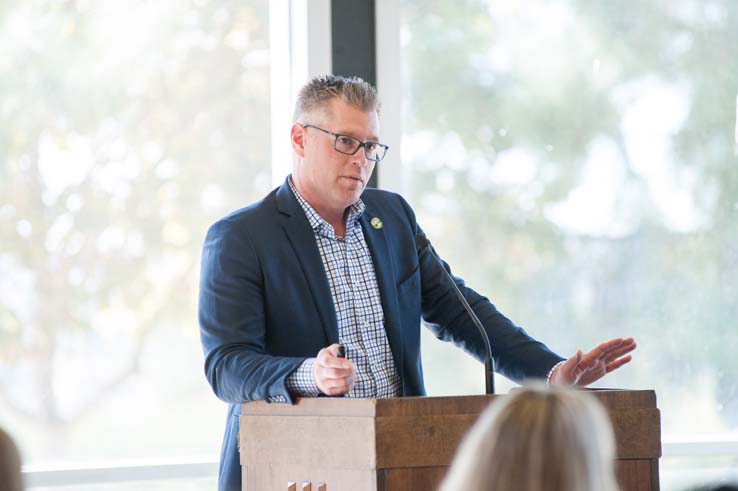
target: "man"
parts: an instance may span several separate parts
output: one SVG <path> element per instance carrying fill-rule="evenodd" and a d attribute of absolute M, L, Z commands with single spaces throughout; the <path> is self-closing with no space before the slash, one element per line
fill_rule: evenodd
<path fill-rule="evenodd" d="M 421 317 L 438 338 L 453 342 L 480 360 L 485 359 L 484 343 L 428 251 L 418 252 L 414 237 L 422 232 L 409 205 L 398 194 L 365 188 L 374 167 L 384 157 L 387 147 L 379 143 L 378 103 L 375 90 L 361 79 L 326 76 L 313 79 L 299 93 L 291 134 L 294 170 L 282 185 L 260 201 L 220 220 L 209 229 L 203 249 L 199 314 L 207 377 L 217 396 L 231 404 L 222 448 L 219 490 L 240 490 L 240 467 L 236 441 L 241 402 L 255 400 L 291 404 L 295 396 L 344 395 L 351 397 L 391 397 L 424 395 L 419 330 Z M 506 319 L 489 301 L 455 279 L 488 332 L 498 372 L 512 379 L 542 378 L 554 383 L 587 385 L 631 360 L 627 354 L 636 347 L 632 339 L 617 339 L 565 360 Z M 346 347 L 346 358 L 338 357 L 338 342 Z"/>

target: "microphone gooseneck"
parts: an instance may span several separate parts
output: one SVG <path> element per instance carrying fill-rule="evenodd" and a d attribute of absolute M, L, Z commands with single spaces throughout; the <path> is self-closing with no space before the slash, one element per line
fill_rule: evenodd
<path fill-rule="evenodd" d="M 490 340 L 488 335 L 481 322 L 456 284 L 451 275 L 433 249 L 427 238 L 422 234 L 419 233 L 415 235 L 415 241 L 419 256 L 423 251 L 427 251 L 436 262 L 440 266 L 451 285 L 458 298 L 481 335 L 486 349 L 485 370 L 485 378 L 486 394 L 494 394 L 494 361 L 492 356 Z"/>

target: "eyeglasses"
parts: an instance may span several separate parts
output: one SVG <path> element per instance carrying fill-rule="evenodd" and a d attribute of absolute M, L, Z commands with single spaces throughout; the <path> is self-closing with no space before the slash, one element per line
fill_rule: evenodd
<path fill-rule="evenodd" d="M 348 155 L 354 155 L 359 149 L 363 147 L 366 159 L 379 163 L 385 156 L 389 147 L 381 143 L 369 141 L 363 142 L 358 139 L 348 135 L 335 133 L 307 123 L 304 128 L 313 128 L 335 137 L 334 144 L 334 149 L 340 153 Z"/>

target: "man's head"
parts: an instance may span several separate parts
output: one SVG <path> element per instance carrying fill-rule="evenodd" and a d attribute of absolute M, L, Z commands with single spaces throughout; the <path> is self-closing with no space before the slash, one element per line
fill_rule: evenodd
<path fill-rule="evenodd" d="M 358 200 L 366 185 L 373 170 L 375 162 L 372 158 L 381 158 L 384 149 L 373 144 L 379 141 L 378 101 L 375 88 L 359 78 L 346 78 L 338 76 L 328 75 L 314 78 L 299 91 L 291 134 L 291 139 L 294 155 L 293 181 L 301 195 L 330 223 L 349 206 Z"/>

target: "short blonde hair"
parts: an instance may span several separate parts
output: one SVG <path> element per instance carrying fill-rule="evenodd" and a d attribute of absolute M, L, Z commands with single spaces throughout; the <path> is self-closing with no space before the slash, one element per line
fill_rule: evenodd
<path fill-rule="evenodd" d="M 359 77 L 346 77 L 335 75 L 323 75 L 315 77 L 302 87 L 298 94 L 293 117 L 293 122 L 302 122 L 306 115 L 319 111 L 325 110 L 329 102 L 335 98 L 339 98 L 348 104 L 366 112 L 373 111 L 379 113 L 380 105 L 375 88 Z"/>
<path fill-rule="evenodd" d="M 614 474 L 614 440 L 609 419 L 599 402 L 589 394 L 569 388 L 538 384 L 523 388 L 492 404 L 481 416 L 462 442 L 451 468 L 441 487 L 440 491 L 501 491 L 505 490 L 528 491 L 614 491 L 618 489 Z"/>

